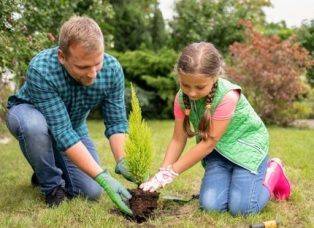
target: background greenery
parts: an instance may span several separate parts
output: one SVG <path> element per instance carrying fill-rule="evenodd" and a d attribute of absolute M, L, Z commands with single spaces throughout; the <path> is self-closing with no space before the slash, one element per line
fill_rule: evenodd
<path fill-rule="evenodd" d="M 158 210 L 153 218 L 143 225 L 147 227 L 213 227 L 246 227 L 250 224 L 278 218 L 282 223 L 282 227 L 312 227 L 314 223 L 313 211 L 314 207 L 314 198 L 313 194 L 314 162 L 313 152 L 314 144 L 314 130 L 301 130 L 289 128 L 269 127 L 271 140 L 270 151 L 270 157 L 278 156 L 285 162 L 287 173 L 292 182 L 293 192 L 291 199 L 285 202 L 269 202 L 263 212 L 258 215 L 245 217 L 238 216 L 234 217 L 227 213 L 206 213 L 199 210 L 197 200 L 182 206 L 160 199 Z M 108 197 L 104 195 L 98 202 L 91 202 L 81 198 L 77 198 L 68 202 L 55 209 L 47 208 L 38 188 L 33 188 L 30 183 L 32 171 L 20 151 L 17 141 L 13 140 L 10 144 L 1 147 L 1 163 L 0 178 L 1 182 L 0 189 L 0 227 L 115 227 L 136 226 L 137 224 L 127 220 L 114 210 L 114 206 Z M 174 183 L 164 188 L 161 192 L 161 196 L 172 195 L 188 198 L 198 193 L 204 170 L 199 163 L 197 165 L 185 172 L 176 179 Z M 89 121 L 90 135 L 94 142 L 99 153 L 102 165 L 106 165 L 113 175 L 129 188 L 135 188 L 135 185 L 114 174 L 114 166 L 115 162 L 111 152 L 108 141 L 104 139 L 103 132 L 104 128 L 101 121 Z M 161 164 L 168 143 L 172 134 L 173 121 L 148 121 L 149 126 L 152 130 L 155 155 L 151 172 L 156 172 Z M 188 141 L 187 148 L 191 147 L 196 142 L 192 139 Z"/>
<path fill-rule="evenodd" d="M 28 63 L 38 51 L 57 45 L 58 33 L 61 24 L 73 14 L 90 16 L 98 22 L 105 36 L 106 50 L 118 58 L 124 68 L 127 88 L 126 93 L 126 99 L 129 104 L 129 82 L 135 83 L 145 118 L 164 119 L 172 118 L 172 102 L 178 88 L 173 70 L 176 60 L 181 49 L 190 42 L 201 41 L 213 42 L 225 57 L 227 67 L 239 68 L 242 64 L 233 59 L 236 53 L 230 53 L 230 47 L 236 43 L 240 43 L 248 47 L 250 35 L 246 25 L 238 22 L 245 20 L 251 23 L 255 31 L 266 39 L 273 40 L 273 36 L 278 37 L 277 44 L 302 45 L 307 51 L 300 67 L 296 67 L 297 74 L 292 81 L 284 72 L 278 73 L 273 71 L 269 72 L 281 81 L 290 81 L 293 85 L 300 84 L 301 79 L 304 89 L 302 95 L 298 93 L 289 98 L 290 105 L 282 113 L 277 113 L 276 119 L 271 115 L 264 115 L 259 107 L 253 102 L 254 107 L 266 122 L 283 125 L 297 118 L 314 117 L 313 100 L 314 70 L 313 66 L 314 20 L 306 21 L 298 28 L 288 28 L 284 22 L 276 23 L 267 23 L 262 8 L 271 6 L 271 1 L 267 0 L 220 0 L 214 1 L 186 0 L 176 1 L 174 19 L 168 22 L 164 20 L 158 6 L 158 0 L 60 0 L 56 1 L 36 0 L 2 0 L 0 4 L 0 84 L 1 88 L 0 99 L 0 125 L 3 120 L 7 98 L 13 91 L 1 89 L 7 87 L 8 82 L 3 77 L 3 72 L 8 71 L 14 75 L 14 80 L 19 88 L 23 83 Z M 244 87 L 244 91 L 250 100 L 254 100 L 258 94 L 253 95 L 247 91 L 254 90 L 257 85 L 252 86 L 247 80 L 234 80 L 239 84 Z M 273 64 L 273 68 L 277 68 L 275 58 L 280 51 L 276 51 L 265 60 L 268 65 Z M 269 98 L 269 105 L 278 106 L 278 100 Z M 266 72 L 259 72 L 258 77 L 267 80 Z M 252 78 L 250 72 L 244 71 L 240 72 L 247 78 Z M 258 64 L 259 57 L 251 55 L 251 60 Z M 290 57 L 289 50 L 285 49 L 286 56 Z M 98 114 L 94 112 L 92 117 L 97 118 Z M 285 86 L 279 90 L 286 90 L 290 92 Z M 267 90 L 267 87 L 261 87 L 260 90 Z M 235 79 L 237 75 L 228 75 Z"/>
<path fill-rule="evenodd" d="M 129 108 L 130 96 L 130 82 L 135 83 L 144 117 L 152 119 L 172 119 L 172 102 L 178 88 L 173 68 L 181 48 L 191 42 L 206 41 L 214 43 L 226 59 L 226 69 L 231 79 L 239 83 L 257 111 L 266 122 L 284 125 L 298 118 L 314 118 L 314 69 L 313 65 L 314 47 L 314 19 L 305 22 L 298 28 L 288 28 L 284 22 L 276 23 L 267 23 L 262 8 L 270 5 L 270 0 L 218 0 L 214 1 L 186 0 L 177 1 L 175 8 L 176 16 L 168 23 L 163 19 L 156 0 L 60 0 L 56 1 L 44 0 L 1 0 L 0 6 L 0 140 L 2 134 L 9 135 L 4 125 L 5 109 L 8 96 L 14 92 L 9 88 L 13 80 L 17 85 L 17 89 L 23 84 L 28 63 L 40 50 L 57 45 L 58 31 L 62 23 L 74 14 L 90 16 L 98 22 L 105 36 L 106 49 L 122 63 L 126 78 L 126 101 Z M 312 193 L 314 172 L 312 151 L 314 147 L 313 130 L 301 130 L 289 128 L 270 127 L 271 142 L 270 155 L 282 158 L 287 165 L 286 169 L 293 182 L 293 195 L 290 201 L 280 203 L 270 202 L 261 215 L 234 218 L 228 214 L 205 213 L 199 210 L 197 200 L 183 206 L 161 200 L 155 217 L 145 225 L 156 226 L 164 225 L 178 227 L 205 226 L 211 225 L 220 227 L 233 226 L 247 226 L 248 224 L 277 218 L 282 221 L 285 227 L 308 227 L 313 225 L 314 198 Z M 13 140 L 7 145 L 0 144 L 1 161 L 0 176 L 0 226 L 25 227 L 80 226 L 131 226 L 136 224 L 126 220 L 114 210 L 111 201 L 105 196 L 97 203 L 84 200 L 79 198 L 63 204 L 57 209 L 47 209 L 38 189 L 33 189 L 30 185 L 31 169 L 21 154 L 17 141 Z M 175 183 L 162 191 L 162 195 L 170 194 L 186 197 L 198 193 L 203 170 L 199 164 L 178 178 Z M 155 121 L 148 122 L 152 130 L 156 156 L 153 165 L 153 172 L 157 170 L 163 158 L 164 152 L 172 133 L 173 122 L 167 120 Z M 103 140 L 103 128 L 99 121 L 89 121 L 89 127 L 101 157 L 101 162 L 113 170 L 114 162 L 107 141 Z M 284 64 L 294 59 L 301 59 L 300 64 L 292 65 L 293 74 L 284 74 Z M 12 72 L 14 79 L 6 78 L 4 72 Z M 92 114 L 93 118 L 100 118 L 97 108 Z M 121 179 L 125 185 L 131 188 L 135 186 Z M 254 73 L 255 65 L 264 70 Z M 267 101 L 267 110 L 265 110 L 262 101 Z M 245 61 L 239 61 L 239 56 L 245 57 Z M 290 49 L 285 47 L 292 47 L 295 52 L 289 53 Z M 248 50 L 247 56 L 240 50 Z M 246 22 L 251 23 L 252 27 L 248 27 Z M 194 144 L 193 139 L 187 146 Z M 244 18 L 245 23 L 238 23 Z M 268 83 L 270 77 L 274 82 Z M 275 91 L 284 92 L 279 94 Z M 284 62 L 283 57 L 288 61 Z"/>

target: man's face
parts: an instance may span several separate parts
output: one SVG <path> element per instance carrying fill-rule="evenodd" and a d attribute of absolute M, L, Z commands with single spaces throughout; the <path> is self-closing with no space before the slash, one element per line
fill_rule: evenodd
<path fill-rule="evenodd" d="M 103 65 L 103 56 L 104 52 L 102 47 L 97 51 L 87 52 L 85 48 L 81 44 L 77 43 L 78 44 L 72 44 L 69 48 L 67 55 L 65 55 L 59 48 L 58 53 L 58 57 L 59 61 L 66 69 L 71 76 L 79 83 L 84 86 L 88 86 L 93 84 L 97 76 L 97 74 L 101 69 Z"/>

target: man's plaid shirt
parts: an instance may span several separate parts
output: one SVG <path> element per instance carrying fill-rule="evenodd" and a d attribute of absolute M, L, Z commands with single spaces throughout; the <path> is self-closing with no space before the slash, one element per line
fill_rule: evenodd
<path fill-rule="evenodd" d="M 118 61 L 113 57 L 107 54 L 104 55 L 104 62 L 103 67 L 97 75 L 97 78 L 93 84 L 89 86 L 83 86 L 79 84 L 70 76 L 62 65 L 58 62 L 57 53 L 58 47 L 47 49 L 41 52 L 31 60 L 27 73 L 26 81 L 17 94 L 10 97 L 8 103 L 8 108 L 21 103 L 29 103 L 34 105 L 45 117 L 50 131 L 57 143 L 58 149 L 65 150 L 79 141 L 80 137 L 88 134 L 86 123 L 86 119 L 91 109 L 98 104 L 101 104 L 104 121 L 106 127 L 105 134 L 107 138 L 116 133 L 125 133 L 127 130 L 127 122 L 124 98 L 124 75 L 121 67 Z"/>

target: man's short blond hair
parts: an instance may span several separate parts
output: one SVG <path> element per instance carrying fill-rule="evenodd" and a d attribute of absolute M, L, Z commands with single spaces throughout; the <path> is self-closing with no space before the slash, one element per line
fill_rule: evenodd
<path fill-rule="evenodd" d="M 104 41 L 103 34 L 98 24 L 92 19 L 88 17 L 84 16 L 73 16 L 63 24 L 60 30 L 59 39 L 59 47 L 63 53 L 67 55 L 69 50 L 70 45 L 77 43 L 79 43 L 85 47 L 87 52 L 98 50 L 104 47 Z"/>

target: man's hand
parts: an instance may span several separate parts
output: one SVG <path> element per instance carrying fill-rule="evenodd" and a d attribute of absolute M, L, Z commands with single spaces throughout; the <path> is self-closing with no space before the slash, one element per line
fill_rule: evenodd
<path fill-rule="evenodd" d="M 174 178 L 178 176 L 178 174 L 173 171 L 171 166 L 166 167 L 168 168 L 160 168 L 158 173 L 152 178 L 148 181 L 140 185 L 140 188 L 144 190 L 142 191 L 147 191 L 152 192 L 156 191 L 158 188 L 163 187 L 167 184 L 171 183 L 174 179 Z"/>
<path fill-rule="evenodd" d="M 128 215 L 132 215 L 133 214 L 129 207 L 127 206 L 125 202 L 126 202 L 132 197 L 131 195 L 123 185 L 111 176 L 107 170 L 106 170 L 96 176 L 95 179 L 98 184 L 103 187 L 104 190 L 113 202 L 118 208 L 120 211 Z"/>
<path fill-rule="evenodd" d="M 120 158 L 116 165 L 115 169 L 115 173 L 120 174 L 126 179 L 129 181 L 130 181 L 137 184 L 135 179 L 132 175 L 128 169 L 126 165 L 126 162 L 124 157 Z"/>

